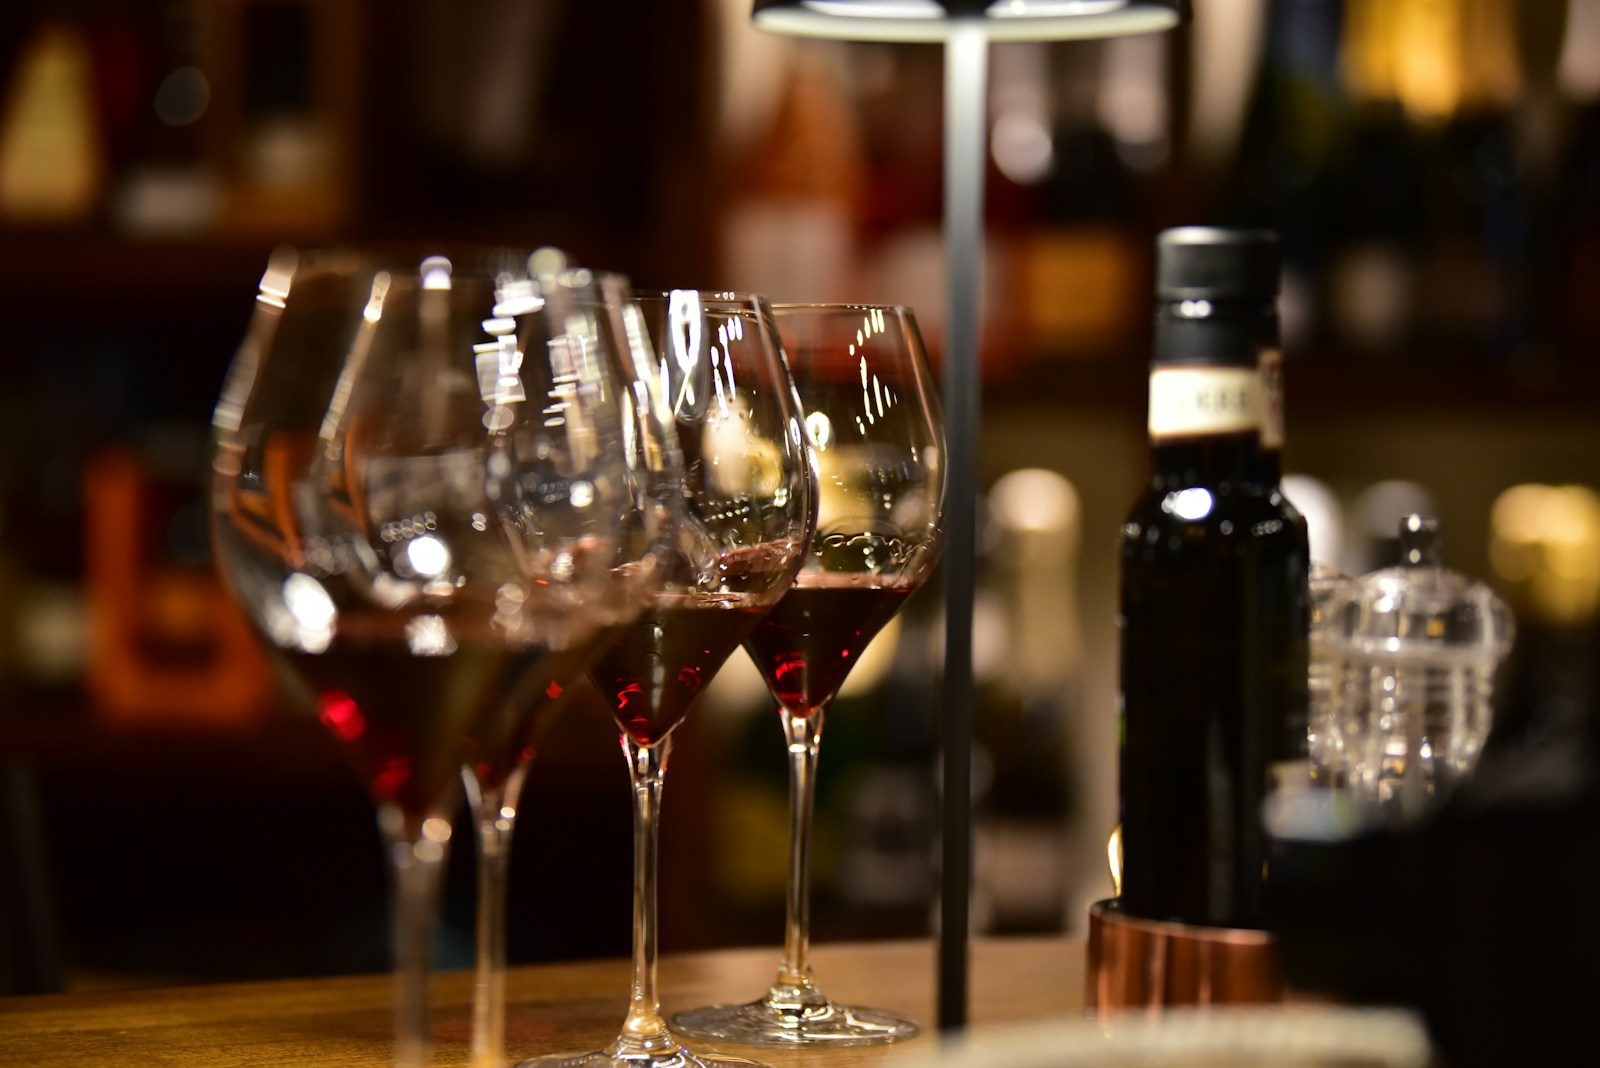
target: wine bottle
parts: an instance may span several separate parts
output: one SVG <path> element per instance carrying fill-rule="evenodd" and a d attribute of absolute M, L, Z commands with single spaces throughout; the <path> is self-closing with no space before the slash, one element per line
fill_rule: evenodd
<path fill-rule="evenodd" d="M 1298 591 L 1284 590 L 1288 550 L 1299 539 L 1294 514 L 1262 473 L 1260 348 L 1279 282 L 1276 240 L 1268 232 L 1188 227 L 1163 232 L 1158 242 L 1157 303 L 1150 395 L 1151 480 L 1130 509 L 1121 537 L 1121 784 L 1123 908 L 1133 916 L 1223 927 L 1260 927 L 1267 845 L 1260 814 L 1269 769 L 1285 732 L 1284 715 L 1305 698 L 1304 623 L 1293 601 L 1306 596 L 1303 570 Z"/>

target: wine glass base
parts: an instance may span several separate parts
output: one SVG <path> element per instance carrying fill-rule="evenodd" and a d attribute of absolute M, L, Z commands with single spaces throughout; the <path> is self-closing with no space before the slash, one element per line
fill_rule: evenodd
<path fill-rule="evenodd" d="M 915 1036 L 920 1029 L 914 1021 L 889 1011 L 840 1005 L 827 1000 L 807 1006 L 781 1005 L 764 999 L 741 1005 L 720 1005 L 682 1013 L 673 1018 L 670 1025 L 680 1033 L 734 1044 L 780 1047 L 809 1046 L 850 1046 L 889 1043 Z"/>
<path fill-rule="evenodd" d="M 517 1063 L 513 1068 L 770 1068 L 763 1063 L 733 1056 L 693 1052 L 680 1047 L 669 1053 L 626 1053 L 603 1050 L 585 1053 L 549 1055 L 528 1059 Z"/>

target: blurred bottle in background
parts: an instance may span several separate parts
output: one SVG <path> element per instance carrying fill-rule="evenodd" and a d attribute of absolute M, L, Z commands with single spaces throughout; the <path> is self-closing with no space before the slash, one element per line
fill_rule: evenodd
<path fill-rule="evenodd" d="M 1437 124 L 1437 142 L 1428 183 L 1429 259 L 1425 266 L 1423 307 L 1430 344 L 1443 351 L 1459 348 L 1500 364 L 1525 354 L 1527 295 L 1522 287 L 1529 246 L 1528 151 L 1520 136 L 1515 109 L 1526 79 L 1518 46 L 1523 31 L 1513 0 L 1465 0 L 1453 5 L 1429 5 L 1455 17 L 1427 20 L 1434 34 L 1410 29 L 1414 43 L 1404 51 L 1420 64 L 1417 54 L 1437 46 L 1436 68 L 1453 73 L 1455 85 L 1415 108 L 1424 123 Z"/>
<path fill-rule="evenodd" d="M 1594 296 L 1600 292 L 1600 0 L 1569 0 L 1567 22 L 1558 69 L 1558 86 L 1567 104 L 1565 135 L 1557 182 L 1557 199 L 1561 207 L 1561 229 L 1557 259 L 1560 274 L 1554 286 L 1558 331 L 1573 347 L 1600 344 L 1600 303 Z"/>
<path fill-rule="evenodd" d="M 1416 340 L 1423 254 L 1421 247 L 1425 191 L 1425 152 L 1400 96 L 1398 63 L 1405 31 L 1399 14 L 1378 0 L 1354 0 L 1345 7 L 1339 31 L 1339 74 L 1348 100 L 1346 124 L 1334 170 L 1336 201 L 1335 237 L 1330 243 L 1324 292 L 1324 319 L 1330 339 L 1349 352 L 1402 358 Z"/>
<path fill-rule="evenodd" d="M 999 313 L 1014 328 L 1011 342 L 1038 360 L 1114 354 L 1143 329 L 1138 317 L 1146 267 L 1141 220 L 1145 213 L 1148 176 L 1168 158 L 1168 103 L 1164 79 L 1168 45 L 1161 35 L 1078 44 L 1010 46 L 996 69 L 993 100 L 991 221 L 1009 249 L 1007 264 L 1013 306 Z"/>
<path fill-rule="evenodd" d="M 909 304 L 915 308 L 925 340 L 935 354 L 942 348 L 945 304 L 942 220 L 942 65 L 939 51 L 880 45 L 851 45 L 848 62 L 857 79 L 857 102 L 865 180 L 857 224 L 861 251 L 855 299 Z M 996 241 L 989 241 L 985 252 L 985 292 L 1001 292 L 994 268 L 1001 258 Z M 983 338 L 987 370 L 995 358 L 1003 362 L 1008 354 L 986 333 Z M 1003 326 L 1003 314 L 992 305 L 985 308 L 984 331 Z"/>
<path fill-rule="evenodd" d="M 1600 678 L 1596 671 L 1597 638 L 1596 619 L 1600 606 L 1600 495 L 1584 486 L 1523 484 L 1509 488 L 1496 499 L 1491 514 L 1490 564 L 1519 621 L 1519 634 L 1505 685 L 1506 691 L 1490 742 L 1491 750 L 1514 748 L 1537 749 L 1565 741 L 1576 751 L 1584 733 L 1595 722 L 1600 700 Z"/>
<path fill-rule="evenodd" d="M 140 21 L 119 3 L 100 21 L 102 108 L 119 170 L 110 199 L 110 222 L 130 235 L 168 237 L 201 233 L 214 228 L 222 211 L 224 190 L 209 151 L 216 140 L 216 124 L 210 120 L 212 86 L 202 54 L 203 18 L 195 5 L 184 0 L 170 0 L 157 6 L 157 17 Z"/>
<path fill-rule="evenodd" d="M 1019 469 L 996 481 L 988 497 L 987 586 L 995 610 L 990 620 L 999 654 L 983 682 L 975 733 L 977 743 L 974 928 L 996 934 L 1061 930 L 1068 896 L 1068 820 L 1071 813 L 1068 741 L 1069 717 L 1082 713 L 1078 686 L 1083 639 L 1078 615 L 1077 562 L 1082 528 L 1078 492 L 1065 477 L 1044 469 Z"/>
<path fill-rule="evenodd" d="M 97 212 L 106 178 L 106 147 L 97 104 L 93 49 L 86 25 L 79 19 L 42 18 L 25 37 L 0 96 L 0 220 L 28 225 L 60 225 L 86 222 Z"/>
<path fill-rule="evenodd" d="M 1239 141 L 1219 194 L 1225 222 L 1271 228 L 1278 233 L 1283 267 L 1281 314 L 1285 348 L 1305 352 L 1312 330 L 1320 326 L 1314 285 L 1336 231 L 1334 220 L 1342 196 L 1352 192 L 1341 185 L 1336 162 L 1349 136 L 1349 111 L 1339 85 L 1338 7 L 1323 0 L 1296 0 L 1290 3 L 1266 3 L 1250 9 L 1260 34 L 1260 52 L 1253 64 L 1246 57 L 1228 58 L 1256 71 L 1253 83 L 1242 105 Z M 1204 69 L 1196 76 L 1211 77 Z"/>
<path fill-rule="evenodd" d="M 936 837 L 935 779 L 937 762 L 937 651 L 942 648 L 942 603 L 935 597 L 917 596 L 875 640 L 845 686 L 863 712 L 844 743 L 847 766 L 836 768 L 838 785 L 831 810 L 836 823 L 836 859 L 829 895 L 838 905 L 832 926 L 860 937 L 916 937 L 929 932 Z M 839 737 L 830 735 L 830 746 L 839 746 Z"/>
<path fill-rule="evenodd" d="M 746 61 L 735 64 L 730 74 L 756 89 L 755 113 L 748 102 L 738 118 L 756 122 L 754 136 L 730 129 L 732 159 L 728 171 L 732 205 L 721 233 L 723 270 L 736 287 L 769 294 L 776 301 L 818 301 L 852 299 L 857 220 L 863 180 L 858 117 L 848 90 L 852 82 L 838 46 L 806 41 L 786 53 L 777 53 L 765 39 L 751 43 L 770 65 L 764 70 L 749 69 Z"/>

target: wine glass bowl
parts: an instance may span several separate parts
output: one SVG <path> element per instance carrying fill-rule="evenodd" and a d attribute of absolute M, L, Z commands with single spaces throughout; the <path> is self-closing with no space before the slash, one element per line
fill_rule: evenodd
<path fill-rule="evenodd" d="M 856 1045 L 891 1041 L 916 1034 L 916 1023 L 890 1012 L 834 1004 L 816 985 L 809 962 L 809 852 L 816 766 L 826 708 L 867 646 L 929 575 L 938 558 L 944 483 L 939 410 L 914 317 L 908 309 L 886 305 L 775 305 L 775 316 L 803 408 L 818 470 L 818 530 L 793 585 L 744 641 L 779 706 L 790 763 L 791 846 L 785 948 L 776 979 L 765 996 L 748 1004 L 714 1006 L 677 1015 L 672 1023 L 686 1034 L 739 1043 L 775 1046 Z"/>
<path fill-rule="evenodd" d="M 777 700 L 792 714 L 809 715 L 831 700 L 868 643 L 925 580 L 935 564 L 942 541 L 939 525 L 943 486 L 938 406 L 913 315 L 904 308 L 843 305 L 776 305 L 775 314 L 802 400 L 819 467 L 819 514 L 817 534 L 795 587 L 751 639 L 751 650 Z"/>
<path fill-rule="evenodd" d="M 645 615 L 601 660 L 593 673 L 621 728 L 638 744 L 649 746 L 665 740 L 712 677 L 791 582 L 811 529 L 814 495 L 809 450 L 798 420 L 798 408 L 768 311 L 758 298 L 679 291 L 637 298 L 640 328 L 658 346 L 652 360 L 682 455 L 682 512 L 678 536 L 665 557 L 664 584 Z"/>
<path fill-rule="evenodd" d="M 592 623 L 570 610 L 580 604 L 603 612 L 610 567 L 603 512 L 619 513 L 619 491 L 597 475 L 582 490 L 592 529 L 578 538 L 513 524 L 492 470 L 514 468 L 501 441 L 530 423 L 523 396 L 546 364 L 533 361 L 481 388 L 475 349 L 500 346 L 484 329 L 498 303 L 498 280 L 452 277 L 450 262 L 436 256 L 408 275 L 344 259 L 315 259 L 295 270 L 280 303 L 252 328 L 253 372 L 251 383 L 230 382 L 229 391 L 242 394 L 235 427 L 219 433 L 214 532 L 222 571 L 271 647 L 292 666 L 288 679 L 310 688 L 319 717 L 353 752 L 379 805 L 395 804 L 410 823 L 444 812 L 472 731 L 534 663 L 571 645 Z M 541 426 L 540 445 L 579 473 L 604 466 L 599 444 Z M 619 414 L 609 436 L 620 437 Z"/>

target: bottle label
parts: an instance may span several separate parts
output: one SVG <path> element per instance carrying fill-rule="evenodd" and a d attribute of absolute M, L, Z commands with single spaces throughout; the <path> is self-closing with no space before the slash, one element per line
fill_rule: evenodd
<path fill-rule="evenodd" d="M 1284 444 L 1285 434 L 1283 385 L 1283 355 L 1280 348 L 1270 347 L 1262 350 L 1258 363 L 1261 387 L 1260 391 L 1262 407 L 1261 432 L 1261 447 L 1266 450 L 1281 450 Z"/>
<path fill-rule="evenodd" d="M 1176 367 L 1156 367 L 1151 371 L 1148 428 L 1151 439 L 1213 435 L 1258 430 L 1262 422 L 1261 379 L 1259 369 L 1248 367 Z"/>

